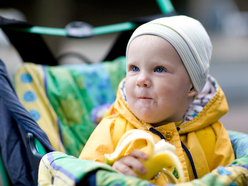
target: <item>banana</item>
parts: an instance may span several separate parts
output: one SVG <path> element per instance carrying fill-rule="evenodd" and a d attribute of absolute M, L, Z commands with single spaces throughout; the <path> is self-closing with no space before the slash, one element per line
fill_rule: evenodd
<path fill-rule="evenodd" d="M 167 176 L 171 183 L 177 183 L 177 179 L 175 177 L 170 171 L 166 170 L 166 168 L 175 167 L 179 175 L 180 182 L 185 182 L 185 179 L 181 163 L 175 153 L 176 149 L 174 146 L 162 139 L 156 144 L 152 136 L 148 133 L 144 131 L 137 129 L 133 129 L 126 132 L 120 139 L 114 152 L 110 154 L 105 154 L 105 163 L 112 165 L 116 161 L 123 156 L 127 149 L 130 143 L 136 140 L 145 140 L 147 144 L 146 148 L 140 149 L 149 157 L 145 160 L 140 160 L 147 170 L 147 174 L 140 174 L 138 171 L 134 170 L 140 179 L 151 180 L 156 174 L 160 172 L 164 172 Z"/>

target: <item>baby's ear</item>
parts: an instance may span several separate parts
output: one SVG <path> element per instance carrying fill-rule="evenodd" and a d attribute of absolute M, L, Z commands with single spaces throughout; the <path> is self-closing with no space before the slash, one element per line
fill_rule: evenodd
<path fill-rule="evenodd" d="M 193 86 L 188 93 L 188 97 L 194 97 L 196 94 L 197 93 L 195 89 L 194 88 Z"/>

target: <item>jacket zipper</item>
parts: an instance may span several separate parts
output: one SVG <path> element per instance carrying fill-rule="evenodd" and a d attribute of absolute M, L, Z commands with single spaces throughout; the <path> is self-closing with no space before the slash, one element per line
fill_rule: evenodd
<path fill-rule="evenodd" d="M 195 179 L 198 179 L 198 177 L 194 163 L 192 156 L 190 152 L 187 148 L 183 143 L 181 140 L 181 145 L 182 147 L 185 151 L 190 161 L 192 168 Z M 155 129 L 156 128 L 151 127 L 151 128 L 148 129 L 155 134 L 157 134 L 160 138 L 165 140 L 165 138 L 160 132 Z M 177 131 L 181 130 L 179 129 L 181 128 L 177 127 Z"/>

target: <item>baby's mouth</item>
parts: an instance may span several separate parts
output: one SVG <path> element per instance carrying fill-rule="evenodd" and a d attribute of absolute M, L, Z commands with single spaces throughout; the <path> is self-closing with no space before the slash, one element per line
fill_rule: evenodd
<path fill-rule="evenodd" d="M 151 99 L 153 98 L 147 97 L 138 97 L 138 99 Z"/>

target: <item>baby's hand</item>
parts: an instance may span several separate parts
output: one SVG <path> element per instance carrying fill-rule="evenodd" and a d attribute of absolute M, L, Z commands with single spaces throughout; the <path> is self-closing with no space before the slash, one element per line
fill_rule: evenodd
<path fill-rule="evenodd" d="M 143 152 L 137 149 L 135 150 L 134 150 L 128 155 L 122 157 L 111 166 L 119 172 L 126 175 L 137 177 L 137 175 L 134 171 L 133 169 L 135 169 L 141 173 L 141 174 L 145 174 L 147 171 L 146 169 L 140 161 L 140 160 L 136 159 L 139 158 L 145 160 L 147 159 L 147 155 Z"/>

